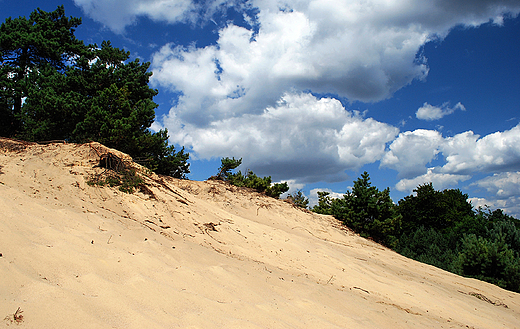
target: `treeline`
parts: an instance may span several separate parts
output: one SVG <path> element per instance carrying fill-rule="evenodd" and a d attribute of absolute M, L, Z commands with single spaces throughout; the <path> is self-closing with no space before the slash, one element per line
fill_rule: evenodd
<path fill-rule="evenodd" d="M 438 267 L 457 274 L 478 279 L 492 283 L 509 290 L 520 292 L 520 221 L 498 210 L 492 211 L 480 209 L 474 210 L 466 195 L 458 189 L 435 190 L 431 183 L 418 186 L 412 195 L 407 196 L 395 204 L 391 200 L 388 188 L 382 191 L 371 185 L 369 174 L 365 172 L 355 181 L 352 189 L 340 198 L 331 198 L 329 192 L 318 192 L 319 200 L 317 205 L 312 208 L 314 212 L 332 215 L 361 235 L 372 239 L 407 257 Z"/>
<path fill-rule="evenodd" d="M 85 44 L 74 36 L 75 29 L 82 23 L 80 18 L 66 17 L 63 5 L 50 13 L 39 9 L 32 12 L 29 17 L 8 18 L 0 26 L 0 136 L 32 141 L 64 140 L 77 143 L 96 141 L 131 155 L 136 161 L 159 173 L 181 178 L 189 173 L 188 154 L 182 149 L 177 153 L 173 146 L 168 146 L 168 131 L 151 132 L 149 128 L 154 121 L 157 104 L 152 101 L 158 90 L 150 89 L 148 84 L 151 74 L 147 71 L 151 63 L 142 63 L 137 59 L 129 61 L 130 53 L 113 47 L 109 41 L 104 41 L 101 46 Z"/>

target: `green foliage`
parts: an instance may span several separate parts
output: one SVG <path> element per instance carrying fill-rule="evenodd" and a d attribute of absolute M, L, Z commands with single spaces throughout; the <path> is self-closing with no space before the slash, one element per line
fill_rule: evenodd
<path fill-rule="evenodd" d="M 186 173 L 190 172 L 188 163 L 189 153 L 186 153 L 184 147 L 180 151 L 176 152 L 174 146 L 168 144 L 168 131 L 165 129 L 153 134 L 148 131 L 139 136 L 135 144 L 137 149 L 134 153 L 140 155 L 140 157 L 133 159 L 137 162 L 160 174 L 162 174 L 182 179 L 186 179 Z"/>
<path fill-rule="evenodd" d="M 462 241 L 462 251 L 459 255 L 456 265 L 461 275 L 469 276 L 496 284 L 506 289 L 520 292 L 520 259 L 516 253 L 508 247 L 502 234 L 489 239 L 472 234 L 465 235 Z"/>
<path fill-rule="evenodd" d="M 136 175 L 136 171 L 132 169 L 133 170 L 128 170 L 124 171 L 120 181 L 121 185 L 119 188 L 122 191 L 128 193 L 133 193 L 134 189 L 141 185 L 143 183 L 143 179 L 137 174 Z"/>
<path fill-rule="evenodd" d="M 516 253 L 517 257 L 520 255 L 520 230 L 515 224 L 515 220 L 503 220 L 494 222 L 492 228 L 487 231 L 487 236 L 492 240 L 497 241 L 503 239 L 505 244 L 512 250 Z"/>
<path fill-rule="evenodd" d="M 239 166 L 240 166 L 242 162 L 242 158 L 238 159 L 225 157 L 221 159 L 221 165 L 219 169 L 219 171 L 216 177 L 217 179 L 224 180 L 228 180 L 232 177 L 232 173 L 231 171 L 235 169 Z M 237 184 L 232 183 L 233 185 L 237 185 L 238 186 Z"/>
<path fill-rule="evenodd" d="M 14 95 L 14 85 L 13 79 L 8 78 L 10 74 L 11 70 L 9 66 L 5 65 L 0 65 L 0 85 L 2 86 L 0 89 L 0 134 L 6 136 L 13 136 L 16 130 L 16 119 L 13 111 L 15 98 Z"/>
<path fill-rule="evenodd" d="M 332 213 L 332 199 L 330 196 L 330 192 L 320 191 L 317 192 L 318 196 L 318 204 L 314 206 L 311 210 L 314 212 L 321 214 L 327 215 L 331 215 Z"/>
<path fill-rule="evenodd" d="M 245 175 L 240 171 L 233 173 L 230 171 L 237 168 L 242 162 L 241 158 L 237 160 L 234 158 L 231 159 L 227 157 L 221 159 L 221 164 L 217 176 L 211 177 L 214 179 L 218 179 L 226 181 L 233 185 L 240 187 L 245 187 L 253 189 L 259 192 L 262 192 L 269 196 L 276 198 L 280 198 L 280 195 L 288 191 L 289 187 L 286 182 L 280 183 L 272 184 L 270 176 L 260 177 L 248 170 Z"/>
<path fill-rule="evenodd" d="M 349 191 L 341 198 L 330 198 L 329 192 L 318 192 L 319 199 L 318 205 L 313 207 L 313 211 L 324 214 L 330 214 L 361 235 L 365 237 L 370 237 L 377 241 L 388 245 L 392 245 L 396 239 L 394 231 L 400 226 L 400 216 L 396 215 L 395 207 L 389 195 L 389 189 L 379 191 L 376 187 L 371 185 L 369 174 L 365 171 L 359 179 L 355 181 L 351 192 Z"/>
<path fill-rule="evenodd" d="M 245 187 L 253 189 L 257 191 L 265 194 L 274 198 L 279 198 L 281 194 L 282 194 L 288 191 L 289 187 L 286 182 L 282 183 L 278 183 L 272 184 L 270 176 L 260 177 L 255 174 L 251 171 L 247 171 L 244 176 L 239 170 L 237 173 L 231 174 L 228 175 L 228 181 L 233 185 L 241 187 Z"/>
<path fill-rule="evenodd" d="M 467 216 L 471 217 L 474 215 L 471 204 L 467 201 L 468 195 L 463 193 L 459 190 L 453 190 L 435 191 L 431 182 L 417 187 L 414 191 L 416 195 L 410 195 L 399 201 L 398 209 L 397 210 L 402 217 L 402 233 L 409 233 L 413 231 L 418 227 L 422 226 L 439 230 L 450 230 L 463 218 Z"/>
<path fill-rule="evenodd" d="M 64 7 L 60 6 L 53 12 L 46 12 L 39 9 L 33 11 L 28 19 L 21 17 L 13 19 L 9 17 L 0 27 L 0 59 L 3 73 L 0 78 L 2 86 L 6 86 L 5 92 L 2 96 L 6 97 L 1 103 L 8 104 L 8 108 L 3 108 L 3 116 L 11 119 L 8 132 L 12 134 L 17 132 L 22 128 L 26 114 L 22 107 L 25 97 L 29 97 L 29 93 L 34 81 L 34 76 L 39 69 L 44 67 L 48 70 L 50 68 L 62 73 L 66 66 L 66 62 L 72 61 L 75 57 L 82 53 L 85 47 L 82 42 L 73 37 L 75 28 L 81 24 L 81 18 L 67 18 L 64 13 Z M 6 114 L 10 111 L 11 115 Z"/>
<path fill-rule="evenodd" d="M 264 192 L 265 191 L 270 187 L 271 183 L 271 177 L 269 176 L 264 177 L 260 177 L 255 174 L 251 171 L 247 171 L 243 181 L 243 186 L 254 189 L 260 192 Z"/>
<path fill-rule="evenodd" d="M 0 83 L 3 87 L 0 91 L 0 134 L 30 141 L 53 140 L 58 139 L 81 143 L 93 140 L 127 153 L 158 173 L 181 178 L 189 173 L 188 154 L 183 151 L 175 152 L 174 146 L 168 146 L 168 137 L 166 129 L 153 133 L 148 129 L 154 121 L 157 104 L 152 101 L 158 90 L 151 89 L 148 85 L 151 74 L 148 70 L 150 63 L 140 63 L 138 59 L 128 62 L 130 53 L 113 47 L 109 41 L 103 41 L 100 48 L 96 45 L 86 45 L 74 36 L 75 28 L 81 24 L 81 19 L 65 16 L 64 7 L 60 6 L 54 12 L 46 12 L 38 9 L 31 14 L 29 19 L 22 17 L 14 19 L 8 18 L 0 27 Z"/>
<path fill-rule="evenodd" d="M 305 197 L 302 190 L 298 190 L 296 193 L 288 195 L 288 199 L 292 201 L 293 204 L 304 209 L 307 209 L 309 202 L 308 198 Z"/>
<path fill-rule="evenodd" d="M 371 185 L 369 174 L 365 171 L 359 179 L 355 181 L 351 192 L 348 192 L 344 197 L 347 213 L 343 220 L 347 226 L 351 227 L 356 231 L 367 234 L 378 241 L 383 241 L 385 232 L 389 233 L 390 223 L 395 218 L 395 207 L 389 195 L 389 188 L 379 191 L 376 187 Z"/>
<path fill-rule="evenodd" d="M 401 235 L 394 250 L 403 255 L 410 258 L 450 271 L 454 270 L 452 263 L 456 260 L 458 254 L 456 249 L 452 249 L 454 236 L 450 235 L 446 235 L 433 228 L 426 228 L 422 226 L 410 233 Z"/>
<path fill-rule="evenodd" d="M 472 277 L 499 285 L 504 288 L 520 292 L 520 231 L 518 227 L 518 220 L 506 215 L 500 209 L 492 212 L 479 209 L 475 212 L 471 209 L 471 205 L 467 200 L 467 196 L 458 190 L 435 191 L 430 183 L 416 188 L 417 196 L 409 196 L 400 201 L 398 209 L 403 217 L 403 229 L 396 245 L 396 251 L 408 257 L 466 276 Z"/>
<path fill-rule="evenodd" d="M 108 175 L 104 175 L 102 179 L 101 175 L 96 177 L 91 177 L 87 182 L 87 184 L 92 186 L 96 185 L 101 186 L 105 186 L 107 185 L 111 187 L 119 186 L 119 190 L 126 193 L 132 193 L 143 183 L 143 179 L 137 174 L 135 169 L 129 169 L 125 168 L 117 172 L 109 172 Z"/>
<path fill-rule="evenodd" d="M 289 190 L 289 187 L 286 181 L 282 183 L 277 183 L 273 184 L 266 189 L 265 191 L 266 195 L 267 195 L 274 198 L 280 198 L 281 195 Z"/>

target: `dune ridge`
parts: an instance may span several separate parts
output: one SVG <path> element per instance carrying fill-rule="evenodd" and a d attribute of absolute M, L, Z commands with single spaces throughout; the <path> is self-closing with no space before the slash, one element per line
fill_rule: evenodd
<path fill-rule="evenodd" d="M 1 326 L 27 328 L 520 328 L 520 295 L 481 281 L 461 277 L 406 258 L 371 241 L 362 238 L 342 226 L 333 218 L 298 209 L 289 203 L 217 181 L 200 182 L 174 179 L 149 173 L 126 155 L 97 143 L 79 144 L 55 143 L 41 144 L 21 142 L 0 138 L 0 310 Z M 146 188 L 129 195 L 114 188 L 87 185 L 88 177 L 103 174 L 105 169 L 97 167 L 101 155 L 109 152 L 116 155 L 143 175 Z"/>

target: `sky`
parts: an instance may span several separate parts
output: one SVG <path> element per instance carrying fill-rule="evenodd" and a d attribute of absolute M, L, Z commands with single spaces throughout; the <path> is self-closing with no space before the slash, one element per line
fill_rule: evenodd
<path fill-rule="evenodd" d="M 330 191 L 332 196 L 342 196 L 365 170 L 370 174 L 372 184 L 382 190 L 389 187 L 395 203 L 422 184 L 432 182 L 435 189 L 457 188 L 468 195 L 473 205 L 500 209 L 520 219 L 520 0 L 249 0 L 60 0 L 20 1 L 0 0 L 1 18 L 27 16 L 36 8 L 51 12 L 63 3 L 67 16 L 81 17 L 83 21 L 74 34 L 88 44 L 110 40 L 113 46 L 131 51 L 131 58 L 152 63 L 150 86 L 158 90 L 156 116 L 152 130 L 168 128 L 171 144 L 189 150 L 191 166 L 190 180 L 204 180 L 216 173 L 222 157 L 242 158 L 241 171 L 251 170 L 259 176 L 271 176 L 274 182 L 287 181 L 293 193 L 300 188 L 314 205 L 319 191 Z"/>

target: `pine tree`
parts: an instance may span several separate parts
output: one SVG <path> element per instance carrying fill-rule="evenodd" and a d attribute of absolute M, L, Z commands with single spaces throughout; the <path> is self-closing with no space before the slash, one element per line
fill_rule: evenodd
<path fill-rule="evenodd" d="M 158 105 L 152 101 L 158 92 L 148 86 L 151 73 L 147 71 L 151 63 L 141 63 L 138 59 L 128 62 L 131 53 L 113 47 L 109 41 L 104 41 L 101 46 L 85 44 L 74 37 L 74 31 L 81 23 L 81 18 L 65 17 L 64 7 L 60 6 L 54 11 L 49 13 L 38 9 L 31 14 L 29 19 L 22 17 L 15 19 L 8 18 L 0 27 L 0 135 L 33 141 L 61 139 L 73 142 L 87 142 L 93 140 L 126 153 L 158 173 L 181 178 L 189 173 L 188 154 L 183 151 L 175 152 L 174 146 L 168 146 L 167 130 L 152 133 L 149 129 L 155 118 L 155 110 Z"/>
<path fill-rule="evenodd" d="M 32 12 L 29 18 L 21 17 L 13 19 L 9 17 L 0 27 L 0 60 L 2 69 L 1 84 L 3 91 L 2 96 L 2 118 L 11 120 L 8 124 L 3 124 L 9 127 L 8 132 L 13 133 L 19 132 L 26 117 L 31 115 L 23 112 L 22 108 L 25 98 L 29 96 L 30 88 L 34 88 L 35 75 L 41 70 L 47 70 L 46 74 L 50 74 L 49 70 L 53 69 L 62 73 L 66 67 L 66 63 L 82 53 L 85 49 L 83 42 L 75 38 L 74 34 L 75 28 L 81 24 L 81 18 L 66 18 L 63 6 L 59 6 L 54 12 L 48 12 L 38 9 Z"/>

